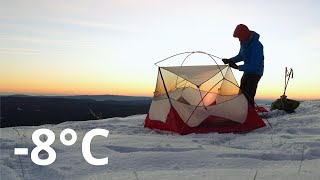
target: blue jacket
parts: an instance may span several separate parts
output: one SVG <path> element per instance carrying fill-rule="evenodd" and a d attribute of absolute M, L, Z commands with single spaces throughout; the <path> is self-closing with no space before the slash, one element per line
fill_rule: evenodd
<path fill-rule="evenodd" d="M 230 59 L 236 63 L 244 60 L 244 64 L 239 66 L 239 70 L 244 72 L 244 74 L 248 74 L 263 75 L 264 67 L 264 63 L 263 46 L 259 40 L 260 35 L 252 30 L 250 38 L 243 42 L 241 44 L 240 50 L 238 55 Z"/>

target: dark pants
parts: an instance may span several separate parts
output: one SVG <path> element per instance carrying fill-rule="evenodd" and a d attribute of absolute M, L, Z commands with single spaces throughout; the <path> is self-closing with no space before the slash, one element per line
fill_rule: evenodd
<path fill-rule="evenodd" d="M 240 89 L 241 89 L 247 99 L 250 105 L 251 104 L 253 108 L 254 106 L 254 99 L 259 80 L 261 79 L 261 77 L 260 75 L 248 74 L 244 74 L 241 79 Z"/>

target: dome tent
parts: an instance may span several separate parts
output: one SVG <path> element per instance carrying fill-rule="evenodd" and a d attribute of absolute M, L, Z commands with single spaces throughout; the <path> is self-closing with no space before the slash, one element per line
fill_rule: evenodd
<path fill-rule="evenodd" d="M 266 126 L 263 121 L 256 112 L 249 104 L 244 94 L 242 93 L 230 67 L 226 65 L 201 65 L 183 66 L 184 61 L 194 54 L 201 54 L 209 56 L 215 62 L 216 56 L 203 52 L 198 51 L 194 52 L 187 52 L 178 54 L 165 59 L 157 63 L 164 61 L 176 56 L 187 55 L 180 66 L 173 66 L 159 67 L 157 81 L 153 99 L 148 113 L 145 122 L 144 126 L 149 128 L 175 132 L 179 134 L 202 133 L 216 132 L 223 133 L 242 133 Z"/>

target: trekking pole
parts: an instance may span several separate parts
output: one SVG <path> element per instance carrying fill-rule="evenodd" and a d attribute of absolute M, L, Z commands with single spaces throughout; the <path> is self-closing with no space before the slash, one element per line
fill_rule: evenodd
<path fill-rule="evenodd" d="M 285 71 L 285 84 L 284 91 L 283 95 L 285 95 L 286 90 L 290 79 L 293 78 L 293 70 L 291 67 L 289 72 L 286 66 Z"/>
<path fill-rule="evenodd" d="M 287 66 L 285 69 L 285 85 L 283 94 L 280 99 L 282 109 L 285 110 L 286 102 L 286 95 L 285 95 L 288 84 L 290 79 L 293 78 L 293 70 L 291 67 L 289 72 Z"/>

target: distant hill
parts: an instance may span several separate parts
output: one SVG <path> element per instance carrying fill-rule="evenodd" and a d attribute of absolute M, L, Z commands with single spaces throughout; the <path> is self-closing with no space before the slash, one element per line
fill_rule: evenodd
<path fill-rule="evenodd" d="M 272 100 L 268 99 L 255 99 L 255 103 L 259 105 L 265 105 L 270 104 L 276 100 L 277 99 Z"/>
<path fill-rule="evenodd" d="M 151 98 L 146 97 L 114 96 L 110 95 L 88 96 L 36 96 L 14 95 L 8 96 L 0 96 L 0 102 L 1 106 L 0 113 L 0 127 L 23 126 L 47 124 L 55 124 L 67 121 L 82 121 L 96 119 L 98 115 L 99 118 L 122 117 L 138 114 L 145 114 L 148 112 L 151 102 Z"/>
<path fill-rule="evenodd" d="M 147 100 L 151 100 L 152 98 L 153 97 L 139 96 L 132 96 L 114 95 L 81 95 L 63 96 L 53 96 L 35 95 L 29 95 L 19 94 L 16 94 L 12 95 L 6 95 L 2 97 L 4 97 L 8 96 L 13 97 L 29 97 L 48 98 L 61 98 L 80 99 L 89 99 L 99 101 L 113 100 L 114 101 L 128 101 Z"/>

